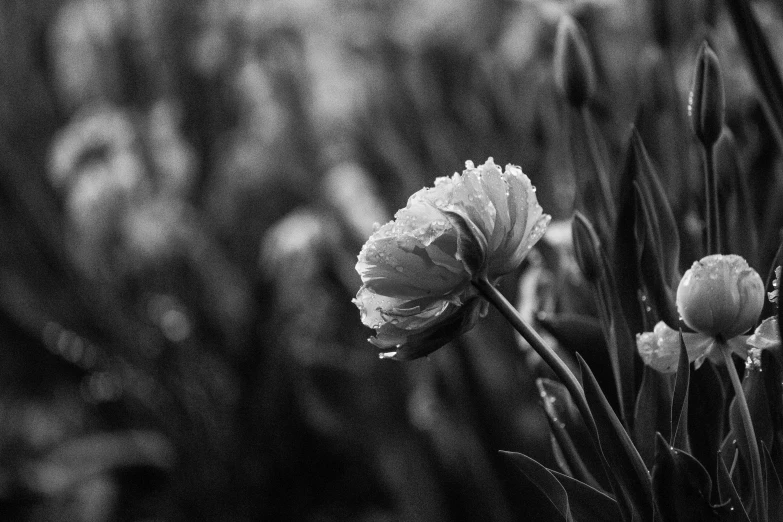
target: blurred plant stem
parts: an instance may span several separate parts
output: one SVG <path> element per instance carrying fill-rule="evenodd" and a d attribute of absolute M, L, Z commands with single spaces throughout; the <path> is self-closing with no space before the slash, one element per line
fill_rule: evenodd
<path fill-rule="evenodd" d="M 480 278 L 472 283 L 488 301 L 499 310 L 499 311 L 533 348 L 552 369 L 569 391 L 587 426 L 598 445 L 596 425 L 591 411 L 586 399 L 582 385 L 567 365 L 546 343 L 536 331 L 526 323 L 517 310 L 502 294 L 498 289 L 485 278 Z"/>
<path fill-rule="evenodd" d="M 736 397 L 737 404 L 744 428 L 750 454 L 750 462 L 755 504 L 756 504 L 757 518 L 760 522 L 767 522 L 767 507 L 764 482 L 763 478 L 759 448 L 748 405 L 737 371 L 731 356 L 732 352 L 726 343 L 719 341 L 719 347 L 724 359 Z"/>
<path fill-rule="evenodd" d="M 580 108 L 580 112 L 583 123 L 591 160 L 595 171 L 606 211 L 613 227 L 616 221 L 616 210 L 609 178 L 607 170 L 602 157 L 597 138 L 598 128 L 586 104 Z"/>
<path fill-rule="evenodd" d="M 717 173 L 714 158 L 714 145 L 710 144 L 703 144 L 704 157 L 706 225 L 707 239 L 706 247 L 708 255 L 720 253 L 720 246 L 721 244 L 718 199 L 718 186 Z"/>

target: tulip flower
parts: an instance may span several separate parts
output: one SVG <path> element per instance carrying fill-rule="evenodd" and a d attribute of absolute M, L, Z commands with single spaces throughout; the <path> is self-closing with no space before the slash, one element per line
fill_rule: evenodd
<path fill-rule="evenodd" d="M 750 346 L 747 364 L 761 366 L 761 350 L 770 350 L 783 364 L 783 355 L 778 317 L 772 316 L 763 320 L 747 340 L 747 344 Z M 773 284 L 774 290 L 768 293 L 769 300 L 774 303 L 778 302 L 781 273 L 781 267 L 779 266 L 775 269 L 776 278 Z"/>
<path fill-rule="evenodd" d="M 743 358 L 747 358 L 747 336 L 743 334 L 755 325 L 763 307 L 764 295 L 764 285 L 758 273 L 740 256 L 715 254 L 695 262 L 682 278 L 677 291 L 677 309 L 684 323 L 695 332 L 683 333 L 683 339 L 689 359 L 698 369 L 707 357 L 715 363 L 722 363 L 724 357 L 718 348 L 724 347 Z M 660 321 L 652 331 L 637 335 L 637 348 L 644 362 L 660 372 L 676 372 L 680 348 L 679 332 Z"/>
<path fill-rule="evenodd" d="M 477 168 L 469 160 L 463 173 L 436 179 L 434 187 L 421 189 L 410 197 L 405 208 L 398 211 L 394 220 L 377 229 L 361 250 L 356 268 L 364 283 L 354 301 L 360 311 L 363 323 L 376 330 L 376 336 L 369 340 L 380 349 L 382 358 L 411 359 L 427 355 L 474 326 L 487 304 L 471 282 L 482 279 L 493 281 L 518 267 L 526 255 L 543 234 L 550 219 L 538 204 L 534 187 L 519 167 L 507 165 L 503 173 L 491 158 Z"/>

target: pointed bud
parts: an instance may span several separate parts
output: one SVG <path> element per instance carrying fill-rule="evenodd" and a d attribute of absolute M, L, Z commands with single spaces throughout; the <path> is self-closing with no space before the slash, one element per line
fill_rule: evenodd
<path fill-rule="evenodd" d="M 722 131 L 725 107 L 725 99 L 722 75 L 717 56 L 706 41 L 702 45 L 697 56 L 692 88 L 690 93 L 688 111 L 694 133 L 705 146 L 711 146 L 716 142 Z"/>
<path fill-rule="evenodd" d="M 591 54 L 586 42 L 586 38 L 583 31 L 572 17 L 568 15 L 563 15 L 560 20 L 557 31 L 554 54 L 554 73 L 556 85 L 559 90 L 572 106 L 580 108 L 594 95 L 596 88 L 596 75 Z"/>

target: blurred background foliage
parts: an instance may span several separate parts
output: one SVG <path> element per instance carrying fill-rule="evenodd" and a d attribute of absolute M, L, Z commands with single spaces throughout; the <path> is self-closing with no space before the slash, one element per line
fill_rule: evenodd
<path fill-rule="evenodd" d="M 700 236 L 700 158 L 685 117 L 694 56 L 708 33 L 724 67 L 729 125 L 735 136 L 754 205 L 749 219 L 728 200 L 729 224 L 742 217 L 762 223 L 760 237 L 734 228 L 735 241 L 760 245 L 754 268 L 770 266 L 782 217 L 780 165 L 738 43 L 723 6 L 711 0 L 392 0 L 37 0 L 0 2 L 0 492 L 0 515 L 9 520 L 362 520 L 550 520 L 552 509 L 535 488 L 521 489 L 514 469 L 499 460 L 497 449 L 523 451 L 553 468 L 549 428 L 538 401 L 534 377 L 550 375 L 493 311 L 472 333 L 423 360 L 405 364 L 378 360 L 351 300 L 360 284 L 352 265 L 375 223 L 386 222 L 411 193 L 473 160 L 520 164 L 538 188 L 539 201 L 556 223 L 521 271 L 502 286 L 527 315 L 576 312 L 596 316 L 594 302 L 573 260 L 568 222 L 574 208 L 590 202 L 582 170 L 588 166 L 568 145 L 580 124 L 553 88 L 552 57 L 557 22 L 568 12 L 584 27 L 597 65 L 599 89 L 591 105 L 614 177 L 619 176 L 630 123 L 635 121 L 663 181 L 684 236 Z M 783 57 L 780 3 L 754 3 L 776 50 Z M 700 255 L 693 241 L 683 243 L 685 265 Z"/>

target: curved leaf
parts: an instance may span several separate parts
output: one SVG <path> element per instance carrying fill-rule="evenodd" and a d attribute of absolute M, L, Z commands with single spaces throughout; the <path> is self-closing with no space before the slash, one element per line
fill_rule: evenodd
<path fill-rule="evenodd" d="M 774 437 L 774 433 L 762 368 L 751 365 L 747 368 L 742 382 L 742 386 L 750 412 L 752 422 L 759 444 L 771 447 Z M 736 440 L 740 455 L 748 470 L 750 469 L 750 450 L 736 399 L 734 397 L 729 409 L 729 423 Z"/>
<path fill-rule="evenodd" d="M 632 414 L 635 401 L 635 365 L 638 358 L 635 341 L 628 323 L 609 260 L 597 233 L 587 218 L 577 212 L 574 217 L 573 230 L 575 240 L 575 248 L 578 243 L 582 252 L 581 257 L 589 261 L 586 265 L 596 272 L 593 282 L 596 289 L 596 300 L 601 324 L 607 344 L 620 407 L 620 415 L 626 425 L 630 425 L 629 420 Z M 634 309 L 638 310 L 636 294 L 634 289 Z"/>
<path fill-rule="evenodd" d="M 603 390 L 607 390 L 607 397 L 613 407 L 619 408 L 619 404 L 609 352 L 601 325 L 598 319 L 590 316 L 570 313 L 556 314 L 542 314 L 537 316 L 540 325 L 556 339 L 562 348 L 574 355 L 578 352 L 583 356 L 593 370 Z"/>
<path fill-rule="evenodd" d="M 608 470 L 614 477 L 613 486 L 618 497 L 618 502 L 624 505 L 633 518 L 642 521 L 654 521 L 654 510 L 651 487 L 651 479 L 642 459 L 620 421 L 609 405 L 594 376 L 581 356 L 576 354 L 581 368 L 586 399 L 593 414 L 598 433 L 600 448 L 607 462 Z"/>
<path fill-rule="evenodd" d="M 602 489 L 590 469 L 602 469 L 600 458 L 596 455 L 587 430 L 565 386 L 558 382 L 542 378 L 538 378 L 536 382 L 540 397 L 542 406 L 549 422 L 552 434 L 568 468 L 580 480 L 597 489 Z"/>
<path fill-rule="evenodd" d="M 692 453 L 711 473 L 717 484 L 717 462 L 718 452 L 721 446 L 725 429 L 726 393 L 724 384 L 715 366 L 709 362 L 704 364 L 697 370 L 692 371 L 690 376 L 689 403 L 699 406 L 694 408 L 689 408 L 689 435 Z"/>
<path fill-rule="evenodd" d="M 500 451 L 500 454 L 508 457 L 525 476 L 535 485 L 541 490 L 564 519 L 568 522 L 574 521 L 569 504 L 569 498 L 565 489 L 551 471 L 533 459 L 523 454 L 514 452 L 504 451 Z"/>
<path fill-rule="evenodd" d="M 762 94 L 762 105 L 769 125 L 780 149 L 783 153 L 783 85 L 776 61 L 770 51 L 770 47 L 759 25 L 747 0 L 732 0 L 726 2 L 743 48 L 749 60 L 754 77 Z"/>
<path fill-rule="evenodd" d="M 659 513 L 664 521 L 679 522 L 718 520 L 717 515 L 708 502 L 712 486 L 710 476 L 704 468 L 695 458 L 688 454 L 669 446 L 659 433 L 656 437 L 656 451 L 655 462 L 652 469 L 652 485 Z"/>
<path fill-rule="evenodd" d="M 763 470 L 766 489 L 767 509 L 767 520 L 783 520 L 783 486 L 781 483 L 780 476 L 776 469 L 771 455 L 766 445 L 762 442 L 762 451 Z"/>
<path fill-rule="evenodd" d="M 740 497 L 732 481 L 727 467 L 722 457 L 719 454 L 717 472 L 719 496 L 724 503 L 718 509 L 722 519 L 731 522 L 751 522 L 743 505 Z"/>
<path fill-rule="evenodd" d="M 680 342 L 680 354 L 678 368 L 676 376 L 671 413 L 671 435 L 672 446 L 683 451 L 690 452 L 690 444 L 688 434 L 688 398 L 690 378 L 690 366 L 688 356 L 681 329 L 679 334 Z"/>
<path fill-rule="evenodd" d="M 646 465 L 652 466 L 655 453 L 656 432 L 660 432 L 667 440 L 671 434 L 671 410 L 666 406 L 672 403 L 672 389 L 669 374 L 664 374 L 653 369 L 649 366 L 645 365 L 641 384 L 637 399 L 634 417 L 633 436 L 635 444 Z"/>
<path fill-rule="evenodd" d="M 619 517 L 619 509 L 616 501 L 611 497 L 579 481 L 561 473 L 548 469 L 533 459 L 521 453 L 502 451 L 500 453 L 510 459 L 525 476 L 543 492 L 561 515 L 568 521 L 574 521 L 578 522 L 610 519 L 614 520 Z"/>

